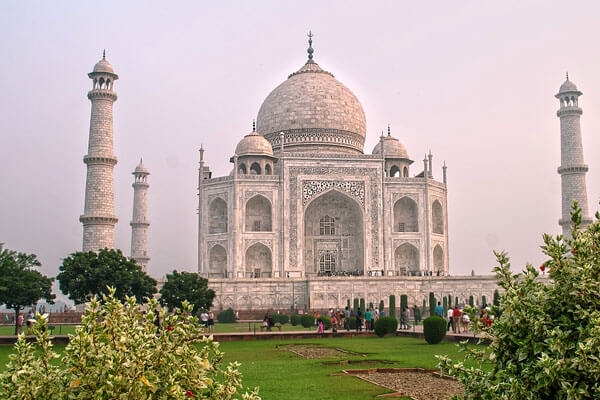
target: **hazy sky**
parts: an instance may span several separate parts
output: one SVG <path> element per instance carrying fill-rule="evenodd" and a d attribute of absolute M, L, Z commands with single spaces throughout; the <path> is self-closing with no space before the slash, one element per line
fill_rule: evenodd
<path fill-rule="evenodd" d="M 0 10 L 0 161 L 0 240 L 9 248 L 38 254 L 46 274 L 55 275 L 63 257 L 81 249 L 82 227 L 77 217 L 83 212 L 86 168 L 81 159 L 87 153 L 90 107 L 86 94 L 92 85 L 87 76 L 106 47 L 107 57 L 121 78 L 114 85 L 120 99 L 115 103 L 115 153 L 119 161 L 115 169 L 116 213 L 120 220 L 116 228 L 116 245 L 129 255 L 133 190 L 131 173 L 142 156 L 151 173 L 149 194 L 151 275 L 158 277 L 173 269 L 196 270 L 198 149 L 203 143 L 208 164 L 216 177 L 229 174 L 234 146 L 251 128 L 251 123 L 266 95 L 306 61 L 306 31 L 314 31 L 315 60 L 354 92 L 361 102 L 367 116 L 366 152 L 370 153 L 388 122 L 416 162 L 412 172 L 419 172 L 424 152 L 433 150 L 436 179 L 441 179 L 441 164 L 445 160 L 448 166 L 450 269 L 452 274 L 488 273 L 494 264 L 493 249 L 506 249 L 513 258 L 513 268 L 544 261 L 539 248 L 542 232 L 559 233 L 560 202 L 558 101 L 554 97 L 567 72 L 585 95 L 580 99 L 585 159 L 590 168 L 587 178 L 590 207 L 596 211 L 600 197 L 600 58 L 598 54 L 600 2 L 503 1 L 375 2 L 376 6 L 364 7 L 364 2 L 333 1 L 211 2 L 2 2 Z"/>

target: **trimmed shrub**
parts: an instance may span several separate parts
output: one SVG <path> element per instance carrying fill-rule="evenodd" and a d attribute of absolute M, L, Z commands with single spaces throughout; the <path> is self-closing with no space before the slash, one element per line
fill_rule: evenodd
<path fill-rule="evenodd" d="M 350 317 L 348 320 L 348 329 L 356 329 L 357 325 L 357 318 L 355 317 Z"/>
<path fill-rule="evenodd" d="M 493 296 L 493 305 L 497 307 L 500 307 L 500 296 L 498 290 L 495 290 Z"/>
<path fill-rule="evenodd" d="M 453 308 L 452 305 L 452 296 L 450 295 L 447 296 L 448 306 L 449 308 Z"/>
<path fill-rule="evenodd" d="M 448 308 L 448 299 L 445 295 L 443 298 L 443 302 L 444 316 L 448 315 L 447 314 Z"/>
<path fill-rule="evenodd" d="M 453 306 L 457 307 L 459 306 L 459 302 L 458 297 L 455 297 L 455 305 Z"/>
<path fill-rule="evenodd" d="M 355 314 L 358 312 L 359 308 L 359 300 L 358 298 L 354 298 L 353 301 L 353 310 Z"/>
<path fill-rule="evenodd" d="M 483 307 L 487 307 L 487 300 L 485 295 L 483 296 L 482 297 L 482 305 Z"/>
<path fill-rule="evenodd" d="M 223 323 L 234 323 L 235 321 L 235 316 L 234 311 L 230 308 L 228 308 L 228 309 L 217 314 L 217 318 L 218 322 Z"/>
<path fill-rule="evenodd" d="M 359 309 L 362 315 L 364 315 L 365 311 L 365 299 L 363 298 L 360 299 L 360 304 Z"/>
<path fill-rule="evenodd" d="M 426 318 L 423 322 L 424 336 L 428 344 L 435 344 L 440 343 L 445 336 L 447 328 L 447 324 L 445 319 L 436 315 Z"/>
<path fill-rule="evenodd" d="M 288 323 L 289 319 L 288 315 L 284 314 L 274 314 L 272 317 L 275 323 L 279 323 L 283 325 L 287 323 Z"/>
<path fill-rule="evenodd" d="M 379 304 L 379 308 L 380 316 L 381 314 L 384 310 L 384 302 L 382 299 Z"/>
<path fill-rule="evenodd" d="M 297 326 L 297 325 L 301 324 L 301 316 L 298 314 L 293 314 L 290 319 L 292 321 L 290 321 L 293 326 Z"/>
<path fill-rule="evenodd" d="M 408 307 L 408 297 L 406 294 L 402 294 L 404 295 L 401 295 L 400 304 L 400 309 L 401 311 Z"/>
<path fill-rule="evenodd" d="M 346 306 L 348 310 L 352 309 L 350 307 L 350 299 L 347 299 L 347 303 Z"/>
<path fill-rule="evenodd" d="M 435 315 L 435 310 L 437 303 L 436 305 L 436 300 L 435 296 L 433 292 L 430 292 L 429 295 L 429 315 L 431 316 Z"/>
<path fill-rule="evenodd" d="M 421 320 L 421 311 L 418 307 L 414 307 L 414 316 L 416 323 L 419 323 Z"/>
<path fill-rule="evenodd" d="M 389 316 L 385 316 L 387 317 L 382 317 L 378 319 L 375 323 L 375 332 L 377 336 L 382 337 L 386 334 L 391 333 L 397 332 L 398 322 L 396 318 Z"/>
<path fill-rule="evenodd" d="M 328 330 L 331 329 L 332 324 L 331 323 L 331 318 L 328 316 L 322 316 L 318 317 L 322 320 L 324 326 L 324 330 Z"/>
<path fill-rule="evenodd" d="M 300 316 L 301 320 L 301 323 L 303 327 L 307 328 L 314 327 L 315 323 L 315 319 L 313 315 L 308 314 L 304 314 Z"/>
<path fill-rule="evenodd" d="M 395 295 L 390 295 L 389 298 L 389 316 L 391 316 L 395 318 L 397 314 L 396 313 L 396 308 Z"/>
<path fill-rule="evenodd" d="M 469 298 L 469 306 L 473 307 L 474 305 L 474 299 L 472 295 Z"/>

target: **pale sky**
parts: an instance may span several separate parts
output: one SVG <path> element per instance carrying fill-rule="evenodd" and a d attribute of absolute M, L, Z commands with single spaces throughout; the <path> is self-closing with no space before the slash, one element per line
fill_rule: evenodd
<path fill-rule="evenodd" d="M 55 275 L 63 257 L 81 249 L 82 226 L 78 220 L 83 211 L 86 170 L 81 158 L 87 153 L 90 107 L 86 94 L 92 84 L 87 76 L 106 48 L 108 58 L 121 78 L 114 85 L 119 97 L 114 107 L 116 213 L 120 219 L 116 229 L 116 246 L 129 256 L 133 191 L 131 174 L 141 156 L 151 173 L 149 194 L 151 275 L 158 278 L 173 269 L 196 271 L 197 238 L 196 197 L 198 149 L 203 143 L 208 164 L 216 177 L 229 174 L 234 146 L 251 128 L 251 123 L 268 93 L 306 62 L 306 31 L 314 31 L 315 60 L 355 93 L 365 110 L 367 121 L 366 152 L 370 153 L 388 122 L 415 162 L 413 173 L 420 172 L 423 156 L 430 148 L 434 156 L 434 176 L 441 181 L 441 164 L 445 160 L 448 166 L 450 266 L 451 274 L 488 273 L 495 264 L 492 249 L 509 251 L 515 269 L 521 269 L 527 260 L 537 265 L 544 260 L 540 250 L 542 232 L 559 233 L 560 199 L 560 141 L 556 94 L 567 72 L 584 94 L 580 100 L 585 161 L 590 167 L 587 179 L 590 208 L 597 211 L 600 194 L 600 59 L 598 51 L 600 2 L 528 1 L 377 2 L 366 8 L 365 2 L 331 1 L 175 2 L 142 1 L 84 2 L 11 2 L 0 5 L 0 133 L 0 240 L 8 248 L 38 254 L 45 274 Z"/>

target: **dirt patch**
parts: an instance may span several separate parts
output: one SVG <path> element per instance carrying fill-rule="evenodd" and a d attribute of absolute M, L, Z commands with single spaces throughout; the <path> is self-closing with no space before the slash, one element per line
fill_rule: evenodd
<path fill-rule="evenodd" d="M 441 376 L 433 371 L 429 371 L 420 369 L 397 369 L 375 368 L 377 369 L 343 371 L 346 373 L 382 387 L 395 391 L 396 393 L 381 396 L 384 397 L 393 397 L 406 396 L 416 400 L 447 400 L 455 395 L 464 396 L 464 390 L 462 385 L 452 378 Z"/>
<path fill-rule="evenodd" d="M 332 348 L 315 345 L 284 345 L 282 346 L 278 346 L 278 348 L 289 351 L 301 357 L 309 359 L 336 358 L 346 357 L 350 354 L 355 355 L 362 355 L 341 349 L 337 348 Z"/>
<path fill-rule="evenodd" d="M 383 360 L 342 360 L 338 361 L 325 361 L 321 363 L 324 365 L 344 365 L 365 364 L 369 365 L 378 364 L 394 364 L 394 362 L 393 361 Z"/>

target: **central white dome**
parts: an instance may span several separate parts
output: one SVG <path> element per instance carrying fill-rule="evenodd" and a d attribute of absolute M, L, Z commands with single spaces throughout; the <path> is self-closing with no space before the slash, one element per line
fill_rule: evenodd
<path fill-rule="evenodd" d="M 354 94 L 345 86 L 334 78 L 332 74 L 322 69 L 310 59 L 305 65 L 272 91 L 263 102 L 257 117 L 257 131 L 271 142 L 274 148 L 280 148 L 280 132 L 284 133 L 286 150 L 297 152 L 362 153 L 366 134 L 366 121 L 364 112 L 360 103 Z"/>

